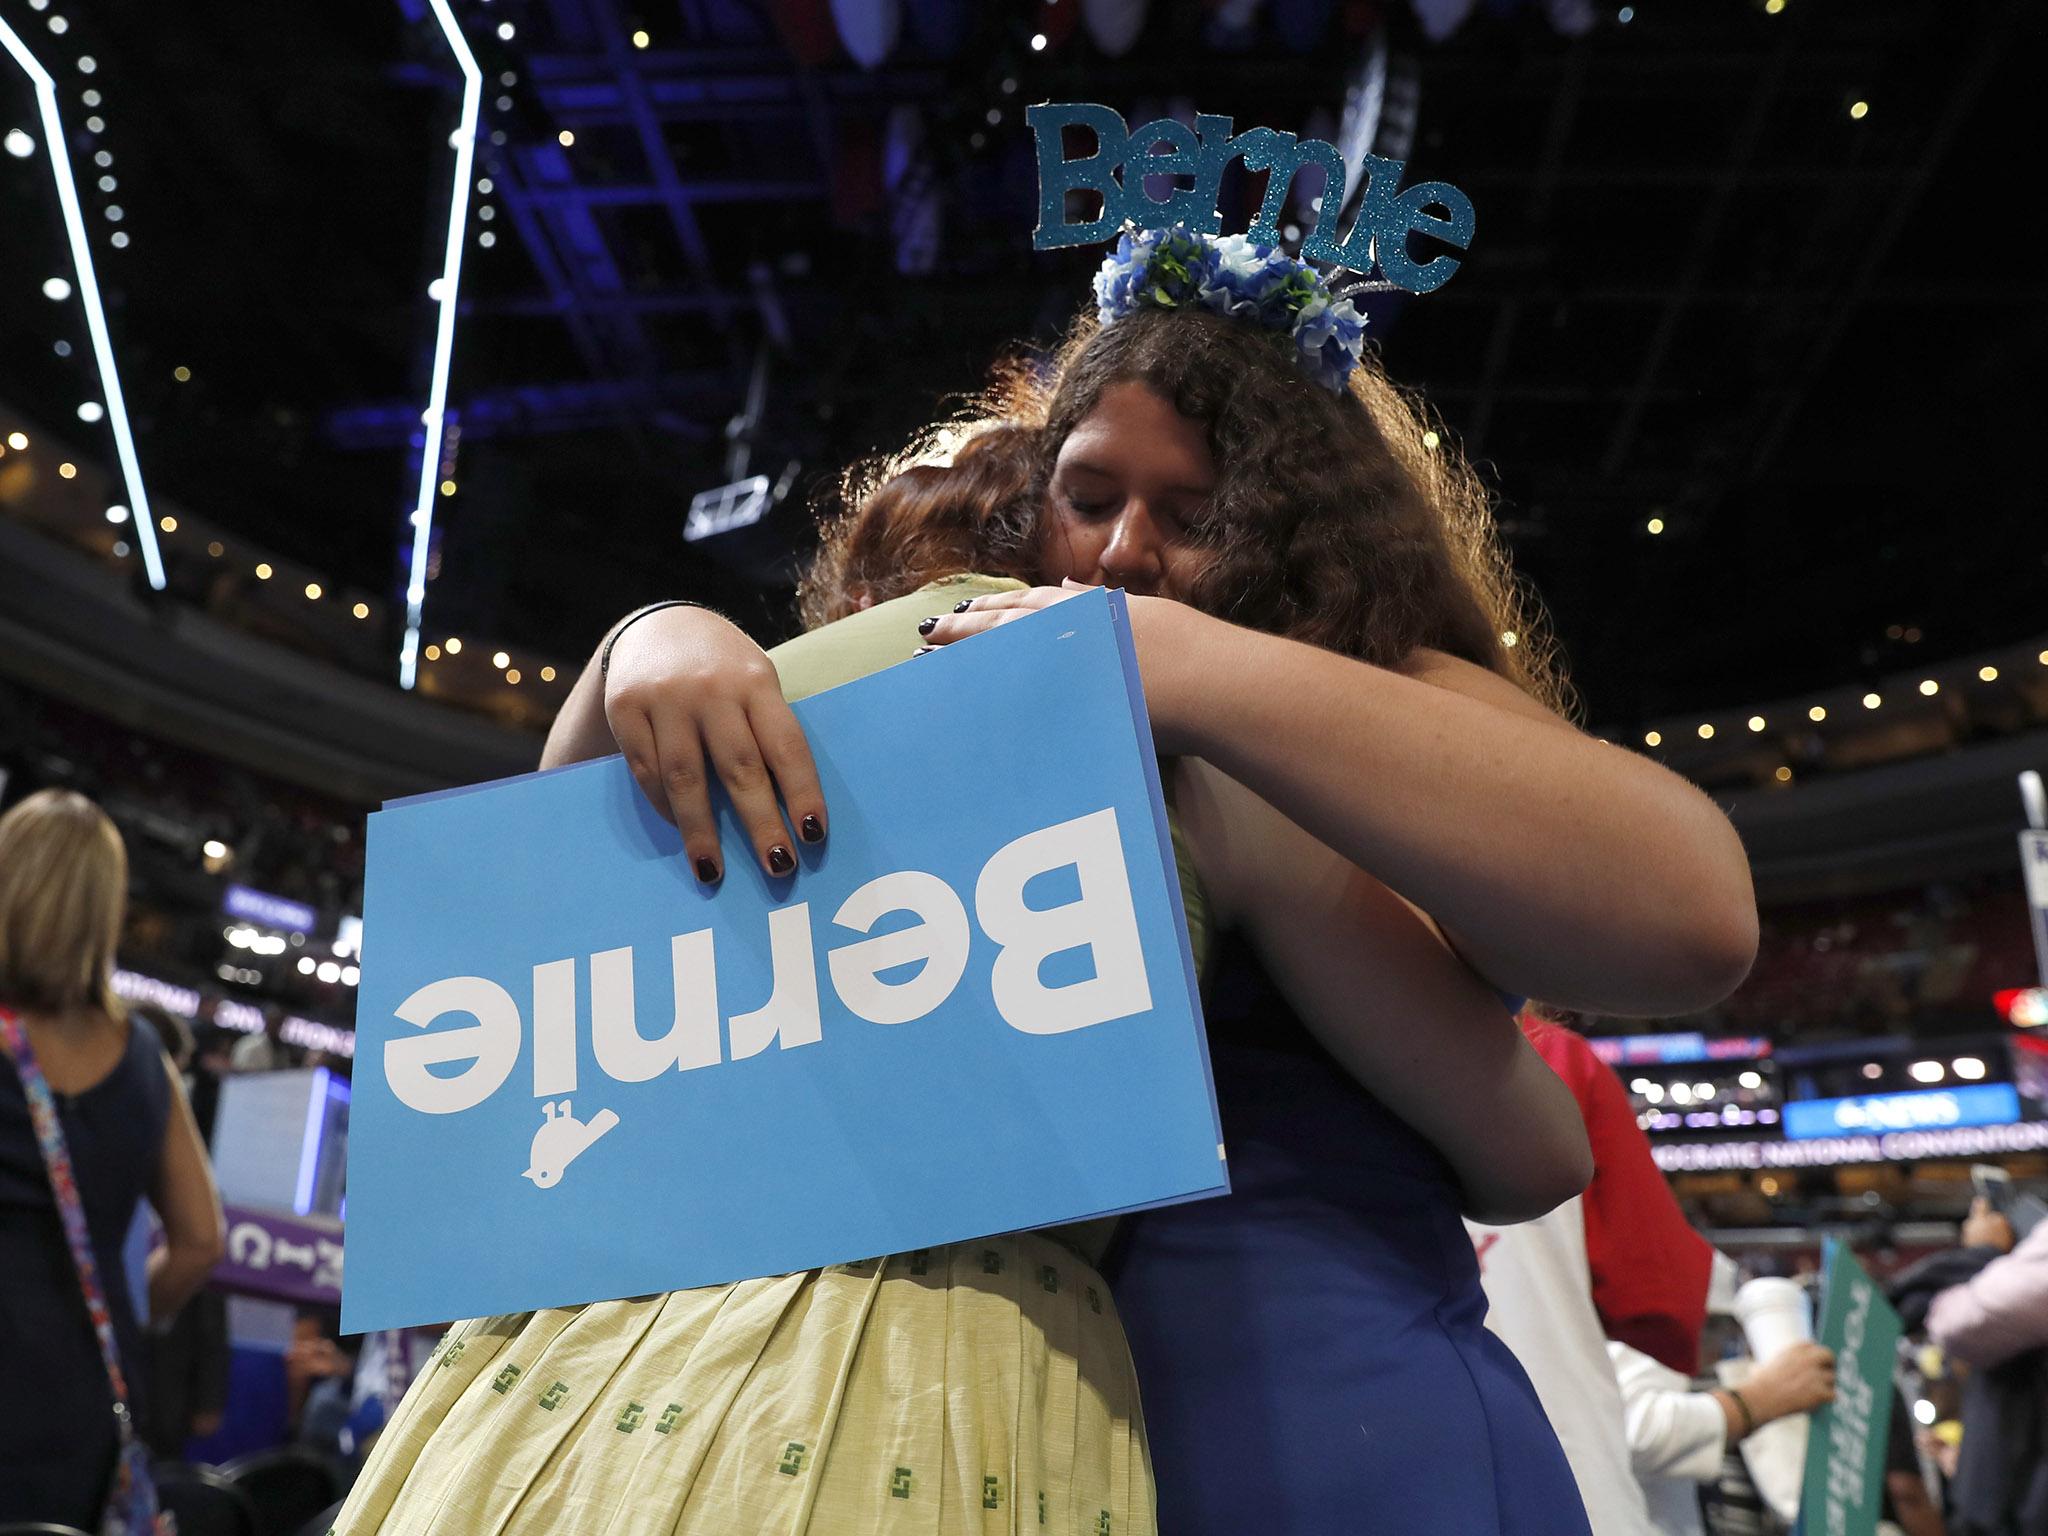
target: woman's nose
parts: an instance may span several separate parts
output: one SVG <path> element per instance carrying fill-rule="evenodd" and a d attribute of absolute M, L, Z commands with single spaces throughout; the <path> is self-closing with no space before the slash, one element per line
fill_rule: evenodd
<path fill-rule="evenodd" d="M 1142 504 L 1133 502 L 1116 518 L 1099 558 L 1099 565 L 1106 579 L 1113 584 L 1129 584 L 1132 580 L 1155 581 L 1163 573 L 1164 540 L 1158 525 Z"/>

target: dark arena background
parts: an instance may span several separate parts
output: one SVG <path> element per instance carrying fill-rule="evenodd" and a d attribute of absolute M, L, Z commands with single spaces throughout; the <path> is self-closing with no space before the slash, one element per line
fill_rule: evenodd
<path fill-rule="evenodd" d="M 1513 567 L 1549 617 L 1587 732 L 1673 769 L 1721 805 L 1747 848 L 1762 929 L 1748 979 L 1705 1012 L 1645 1017 L 1550 1009 L 1609 1065 L 1686 1220 L 1750 1277 L 1812 1277 L 1834 1238 L 1881 1284 L 1972 1244 L 1971 1209 L 2011 1209 L 2010 1247 L 2048 1190 L 2048 846 L 2038 773 L 2048 769 L 2048 506 L 2039 477 L 2048 284 L 2026 231 L 2048 164 L 2041 114 L 2048 21 L 2015 0 L 781 0 L 0 1 L 0 810 L 47 789 L 81 791 L 113 819 L 129 858 L 114 990 L 193 1036 L 184 1075 L 228 1213 L 228 1255 L 200 1297 L 211 1383 L 152 1447 L 185 1531 L 323 1532 L 414 1367 L 404 1335 L 339 1336 L 343 1168 L 364 939 L 365 817 L 389 799 L 531 771 L 550 723 L 621 614 L 668 597 L 708 604 L 765 647 L 798 633 L 795 586 L 846 470 L 966 407 L 994 361 L 1056 346 L 1104 251 L 1032 249 L 1039 175 L 1027 105 L 1101 101 L 1135 124 L 1214 112 L 1386 157 L 1470 196 L 1476 232 L 1441 290 L 1365 293 L 1368 346 L 1430 405 L 1427 451 L 1463 450 L 1485 480 Z M 1974 1379 L 1908 1319 L 1895 1374 L 1914 1474 L 1947 1530 L 2041 1533 L 2044 1524 L 1976 1525 L 1956 1480 Z M 1243 231 L 1266 187 L 1239 163 L 1221 184 L 1222 230 Z M 1295 182 L 1281 228 L 1291 250 L 1317 218 L 1320 172 Z M 1782 1530 L 1761 1504 L 1746 1527 L 1708 1496 L 1697 1530 Z M 330 1254 L 283 1281 L 257 1244 Z"/>

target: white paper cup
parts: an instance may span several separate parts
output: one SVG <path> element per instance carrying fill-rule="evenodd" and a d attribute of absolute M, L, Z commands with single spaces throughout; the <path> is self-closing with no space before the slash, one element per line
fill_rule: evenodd
<path fill-rule="evenodd" d="M 1736 1293 L 1734 1311 L 1742 1325 L 1754 1358 L 1762 1363 L 1796 1342 L 1811 1340 L 1814 1331 L 1807 1293 L 1794 1281 L 1779 1277 L 1762 1277 L 1747 1282 Z"/>

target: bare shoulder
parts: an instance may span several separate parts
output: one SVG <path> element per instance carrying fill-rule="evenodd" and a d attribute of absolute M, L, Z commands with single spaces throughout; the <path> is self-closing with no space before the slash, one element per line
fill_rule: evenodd
<path fill-rule="evenodd" d="M 1396 671 L 1415 680 L 1575 732 L 1576 728 L 1510 680 L 1476 663 L 1427 647 L 1417 647 Z"/>

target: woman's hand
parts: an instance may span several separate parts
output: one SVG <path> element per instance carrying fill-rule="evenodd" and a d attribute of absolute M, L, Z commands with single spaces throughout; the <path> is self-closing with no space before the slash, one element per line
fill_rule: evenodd
<path fill-rule="evenodd" d="M 1178 755 L 1187 749 L 1187 726 L 1196 690 L 1186 684 L 1200 669 L 1192 663 L 1194 630 L 1213 621 L 1197 609 L 1165 597 L 1130 595 L 1127 599 L 1133 638 L 1156 749 L 1166 756 Z M 936 616 L 926 641 L 936 648 L 998 627 L 1095 589 L 1069 579 L 1059 587 L 1040 587 L 987 594 L 970 600 L 953 612 Z"/>
<path fill-rule="evenodd" d="M 782 694 L 776 670 L 761 648 L 730 622 L 704 608 L 676 607 L 649 614 L 630 624 L 614 641 L 602 696 L 603 716 L 639 787 L 660 815 L 678 827 L 694 871 L 708 885 L 722 878 L 723 866 L 710 792 L 710 774 L 715 771 L 766 872 L 785 877 L 795 870 L 791 829 L 809 843 L 826 837 L 826 813 L 808 741 Z"/>
<path fill-rule="evenodd" d="M 1741 1385 L 1741 1392 L 1750 1406 L 1758 1426 L 1784 1417 L 1810 1412 L 1834 1400 L 1836 1393 L 1836 1366 L 1833 1352 L 1812 1341 L 1796 1343 L 1754 1368 Z"/>

